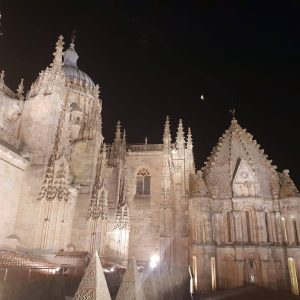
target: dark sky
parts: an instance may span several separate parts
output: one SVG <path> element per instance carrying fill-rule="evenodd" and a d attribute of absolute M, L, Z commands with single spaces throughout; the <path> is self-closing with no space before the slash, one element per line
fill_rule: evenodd
<path fill-rule="evenodd" d="M 108 143 L 112 141 L 116 121 L 120 119 L 126 128 L 129 143 L 141 143 L 147 135 L 149 143 L 161 143 L 163 126 L 166 114 L 170 116 L 174 138 L 179 118 L 183 118 L 185 128 L 191 126 L 193 134 L 197 167 L 201 166 L 222 133 L 229 126 L 231 116 L 228 111 L 235 105 L 237 118 L 241 126 L 251 132 L 280 170 L 287 168 L 300 188 L 300 128 L 298 103 L 300 99 L 299 77 L 300 57 L 300 1 L 295 1 L 168 1 L 111 1 L 41 1 L 1 0 L 2 23 L 1 30 L 4 34 L 0 39 L 0 68 L 6 70 L 6 82 L 14 91 L 22 76 L 28 86 L 51 61 L 55 43 L 59 34 L 63 34 L 68 45 L 73 27 L 77 32 L 76 47 L 79 57 L 78 66 L 100 85 L 103 104 L 104 135 Z M 207 97 L 205 101 L 200 100 L 201 93 Z"/>

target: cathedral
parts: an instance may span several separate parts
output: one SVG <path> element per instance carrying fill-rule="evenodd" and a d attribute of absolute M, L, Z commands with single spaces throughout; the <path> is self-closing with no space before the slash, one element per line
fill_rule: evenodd
<path fill-rule="evenodd" d="M 123 266 L 129 269 L 148 268 L 149 263 L 166 266 L 191 280 L 191 292 L 201 294 L 253 284 L 272 289 L 289 291 L 295 295 L 299 294 L 298 277 L 300 270 L 300 193 L 290 177 L 288 169 L 279 172 L 252 135 L 242 128 L 234 117 L 200 170 L 195 169 L 191 128 L 184 131 L 184 123 L 179 119 L 176 133 L 170 133 L 170 121 L 168 116 L 161 129 L 162 144 L 147 144 L 147 138 L 143 144 L 130 144 L 126 142 L 126 133 L 119 121 L 116 125 L 115 136 L 111 144 L 105 143 L 102 133 L 102 104 L 99 86 L 77 66 L 78 57 L 73 39 L 65 51 L 62 35 L 57 41 L 52 64 L 40 73 L 26 94 L 22 79 L 15 93 L 5 83 L 5 75 L 3 70 L 0 79 L 0 213 L 0 250 L 27 254 L 48 263 L 78 266 L 82 263 L 81 257 L 87 255 L 92 256 L 91 266 L 110 264 Z M 142 296 L 133 299 L 157 299 L 153 296 L 147 297 L 146 288 Z M 116 299 L 129 299 L 123 292 Z"/>

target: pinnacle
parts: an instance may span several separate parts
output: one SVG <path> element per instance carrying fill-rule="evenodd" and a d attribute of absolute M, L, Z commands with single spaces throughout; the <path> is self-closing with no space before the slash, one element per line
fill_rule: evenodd
<path fill-rule="evenodd" d="M 188 130 L 187 141 L 187 148 L 188 148 L 192 149 L 193 147 L 193 143 L 191 129 L 189 126 Z"/>
<path fill-rule="evenodd" d="M 55 52 L 53 54 L 54 58 L 52 63 L 51 66 L 52 67 L 60 67 L 62 65 L 63 49 L 64 44 L 63 40 L 63 36 L 61 35 L 60 35 L 57 42 L 56 43 Z"/>
<path fill-rule="evenodd" d="M 19 99 L 23 100 L 24 98 L 23 93 L 24 95 L 24 79 L 22 78 L 19 85 L 18 84 L 17 93 Z"/>
<path fill-rule="evenodd" d="M 117 122 L 115 136 L 114 142 L 121 142 L 121 122 L 118 120 Z"/>
<path fill-rule="evenodd" d="M 282 174 L 280 174 L 281 187 L 280 192 L 280 196 L 281 198 L 290 197 L 299 197 L 300 194 L 299 191 L 293 181 L 290 177 L 289 172 L 290 171 L 286 169 L 282 171 Z"/>
<path fill-rule="evenodd" d="M 122 142 L 123 145 L 127 144 L 126 143 L 126 129 L 123 129 Z"/>
<path fill-rule="evenodd" d="M 177 131 L 176 140 L 176 144 L 178 148 L 183 148 L 185 143 L 185 139 L 184 135 L 183 124 L 182 119 L 179 119 L 179 122 Z"/>
<path fill-rule="evenodd" d="M 170 129 L 169 116 L 167 116 L 166 119 L 164 126 L 163 142 L 168 144 L 169 143 L 171 142 L 171 136 Z"/>

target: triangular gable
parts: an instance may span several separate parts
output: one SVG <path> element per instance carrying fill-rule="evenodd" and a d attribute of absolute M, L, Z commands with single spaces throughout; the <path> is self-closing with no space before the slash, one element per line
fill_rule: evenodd
<path fill-rule="evenodd" d="M 242 159 L 241 159 L 238 166 L 232 182 L 232 186 L 233 196 L 236 197 L 246 197 L 253 196 L 251 197 L 259 196 L 260 190 L 260 188 L 254 172 L 252 170 L 246 160 Z"/>
<path fill-rule="evenodd" d="M 237 168 L 236 172 L 234 176 L 233 183 L 241 183 L 250 182 L 254 183 L 256 182 L 256 178 L 254 173 L 251 169 L 251 168 L 246 161 L 247 160 L 241 159 Z"/>

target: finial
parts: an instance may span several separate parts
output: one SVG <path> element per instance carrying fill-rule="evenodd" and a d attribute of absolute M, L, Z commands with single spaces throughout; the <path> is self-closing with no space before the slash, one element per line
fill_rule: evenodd
<path fill-rule="evenodd" d="M 65 51 L 64 56 L 64 65 L 70 65 L 76 67 L 77 67 L 77 61 L 79 57 L 75 49 L 75 45 L 76 33 L 74 29 L 71 36 L 71 40 L 69 48 Z"/>
<path fill-rule="evenodd" d="M 147 135 L 145 138 L 145 144 L 149 143 L 148 142 Z"/>
<path fill-rule="evenodd" d="M 183 138 L 184 140 L 184 136 L 183 125 L 182 119 L 179 119 L 179 122 L 177 131 L 177 135 L 176 139 L 180 138 L 179 139 Z"/>
<path fill-rule="evenodd" d="M 19 97 L 23 97 L 24 91 L 24 79 L 22 78 L 19 85 L 18 84 L 17 93 Z"/>
<path fill-rule="evenodd" d="M 178 130 L 177 128 L 176 143 L 177 149 L 183 149 L 185 144 L 185 140 L 184 136 L 183 125 L 182 119 L 179 119 Z"/>
<path fill-rule="evenodd" d="M 237 123 L 237 121 L 235 117 L 236 110 L 234 106 L 232 110 L 229 110 L 229 111 L 232 115 L 232 119 L 231 123 Z"/>
<path fill-rule="evenodd" d="M 122 144 L 125 145 L 126 143 L 126 129 L 123 130 L 122 140 Z"/>
<path fill-rule="evenodd" d="M 63 41 L 63 37 L 64 36 L 60 35 L 56 44 L 55 52 L 53 54 L 54 57 L 53 62 L 51 65 L 51 67 L 60 67 L 62 65 L 63 49 L 64 42 Z"/>
<path fill-rule="evenodd" d="M 168 134 L 170 130 L 169 117 L 170 116 L 166 116 L 166 121 L 165 122 L 164 129 L 165 133 L 168 132 Z"/>
<path fill-rule="evenodd" d="M 4 81 L 5 73 L 4 69 L 3 71 L 2 69 L 0 76 L 0 80 Z"/>
<path fill-rule="evenodd" d="M 166 120 L 164 125 L 164 129 L 163 142 L 167 144 L 171 142 L 170 126 L 169 121 L 169 116 L 166 116 Z"/>
<path fill-rule="evenodd" d="M 189 126 L 188 130 L 187 141 L 187 148 L 192 149 L 193 147 L 193 143 L 191 129 Z"/>
<path fill-rule="evenodd" d="M 76 31 L 74 28 L 72 32 L 71 39 L 70 48 L 74 49 L 75 47 L 75 41 L 77 36 L 76 35 Z"/>
<path fill-rule="evenodd" d="M 117 122 L 115 136 L 114 142 L 121 142 L 121 122 L 118 120 Z"/>
<path fill-rule="evenodd" d="M 232 114 L 232 118 L 235 119 L 235 111 L 236 113 L 235 108 L 234 108 L 231 110 L 228 111 Z"/>

